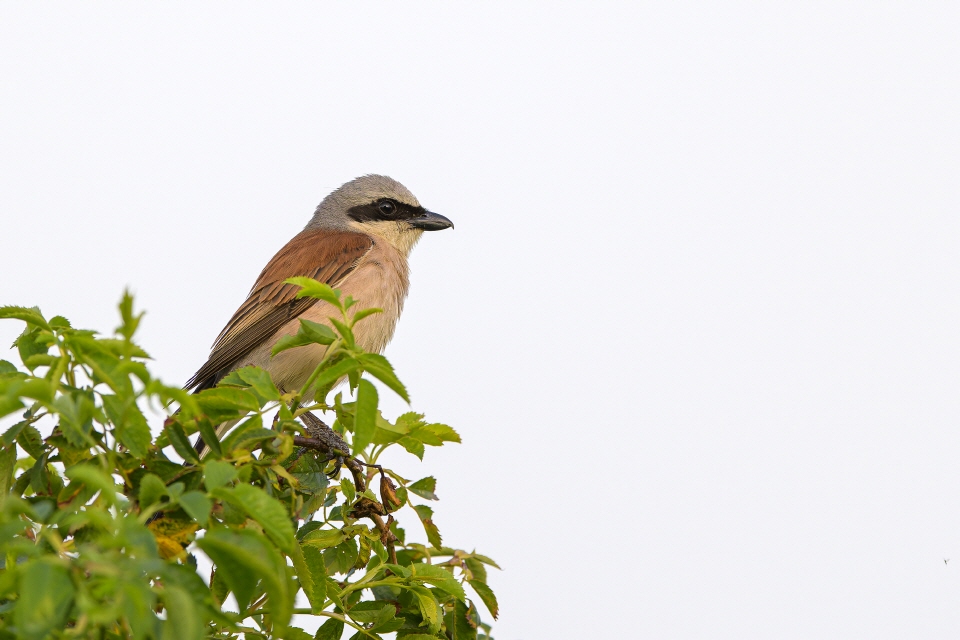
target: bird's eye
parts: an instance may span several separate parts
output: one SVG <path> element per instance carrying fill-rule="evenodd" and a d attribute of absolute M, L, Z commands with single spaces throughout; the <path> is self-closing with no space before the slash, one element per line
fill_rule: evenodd
<path fill-rule="evenodd" d="M 396 207 L 395 203 L 389 200 L 385 200 L 378 203 L 378 208 L 382 214 L 388 216 L 393 215 L 396 211 Z"/>

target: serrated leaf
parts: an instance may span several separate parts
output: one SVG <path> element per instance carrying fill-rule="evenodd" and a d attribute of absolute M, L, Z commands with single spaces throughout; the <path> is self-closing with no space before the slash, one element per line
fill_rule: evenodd
<path fill-rule="evenodd" d="M 300 317 L 300 328 L 298 333 L 301 333 L 312 342 L 327 345 L 333 343 L 336 339 L 336 335 L 331 328 L 323 324 L 306 319 Z"/>
<path fill-rule="evenodd" d="M 241 439 L 245 434 L 263 429 L 263 422 L 261 414 L 253 414 L 230 431 L 226 436 L 221 439 L 221 450 L 228 453 L 233 451 Z"/>
<path fill-rule="evenodd" d="M 296 298 L 310 297 L 325 301 L 339 308 L 341 307 L 341 302 L 337 291 L 328 285 L 308 277 L 292 277 L 283 282 L 299 286 L 302 288 L 296 293 Z"/>
<path fill-rule="evenodd" d="M 492 566 L 498 569 L 501 568 L 492 559 L 486 556 L 479 554 L 473 553 L 472 556 L 481 562 L 487 565 Z"/>
<path fill-rule="evenodd" d="M 6 446 L 0 447 L 0 496 L 7 496 L 13 482 L 13 478 L 17 457 L 16 447 L 11 444 Z"/>
<path fill-rule="evenodd" d="M 409 436 L 404 436 L 397 441 L 397 443 L 404 447 L 409 452 L 416 456 L 422 461 L 425 450 L 422 442 Z"/>
<path fill-rule="evenodd" d="M 326 600 L 326 593 L 327 579 L 322 550 L 307 546 L 298 546 L 302 554 L 303 566 L 297 566 L 297 574 L 300 578 L 301 584 L 314 612 L 321 611 Z M 294 561 L 295 567 L 298 562 Z"/>
<path fill-rule="evenodd" d="M 164 432 L 177 453 L 187 462 L 191 462 L 198 465 L 200 458 L 180 424 L 174 420 L 168 420 L 165 425 Z"/>
<path fill-rule="evenodd" d="M 244 511 L 249 517 L 257 522 L 275 545 L 287 554 L 294 553 L 293 548 L 296 543 L 295 534 L 290 515 L 284 505 L 260 488 L 244 484 L 229 488 L 220 488 L 211 492 L 217 497 L 229 501 Z"/>
<path fill-rule="evenodd" d="M 409 403 L 410 401 L 408 393 L 405 387 L 396 375 L 392 366 L 386 358 L 378 354 L 365 353 L 357 357 L 365 371 L 375 377 Z"/>
<path fill-rule="evenodd" d="M 313 640 L 341 640 L 344 630 L 344 623 L 337 619 L 330 618 L 319 628 Z"/>
<path fill-rule="evenodd" d="M 100 468 L 92 464 L 78 464 L 65 470 L 65 475 L 71 480 L 82 482 L 85 485 L 101 492 L 101 497 L 110 504 L 116 503 L 116 487 L 113 479 Z"/>
<path fill-rule="evenodd" d="M 194 396 L 199 407 L 214 423 L 242 417 L 248 413 L 256 411 L 260 408 L 260 404 L 256 396 L 249 391 L 232 387 L 216 387 L 202 391 Z"/>
<path fill-rule="evenodd" d="M 450 640 L 476 640 L 477 636 L 477 621 L 470 616 L 471 611 L 464 602 L 457 601 L 447 614 L 444 617 L 445 628 L 447 635 Z"/>
<path fill-rule="evenodd" d="M 469 572 L 469 576 L 474 579 L 480 580 L 482 582 L 487 582 L 487 572 L 483 563 L 472 556 L 464 558 L 464 562 Z"/>
<path fill-rule="evenodd" d="M 18 319 L 30 324 L 46 329 L 50 329 L 49 325 L 36 307 L 31 308 L 16 306 L 0 306 L 0 318 L 5 318 Z"/>
<path fill-rule="evenodd" d="M 419 609 L 425 625 L 431 633 L 437 633 L 440 628 L 440 611 L 439 604 L 431 591 L 424 587 L 420 586 L 409 586 L 408 589 L 415 595 Z"/>
<path fill-rule="evenodd" d="M 156 475 L 151 473 L 147 473 L 140 479 L 139 494 L 139 504 L 142 511 L 152 505 L 160 502 L 162 498 L 168 495 L 167 488 L 162 479 Z"/>
<path fill-rule="evenodd" d="M 199 416 L 195 421 L 197 428 L 204 443 L 209 450 L 208 456 L 215 458 L 221 458 L 223 453 L 220 440 L 215 430 L 209 420 L 203 416 Z"/>
<path fill-rule="evenodd" d="M 162 640 L 202 640 L 204 636 L 204 622 L 190 594 L 185 590 L 175 586 L 166 586 L 163 592 L 163 600 L 168 614 L 163 624 Z"/>
<path fill-rule="evenodd" d="M 338 545 L 324 550 L 323 555 L 325 563 L 328 573 L 338 573 L 345 574 L 351 570 L 358 559 L 359 553 L 358 545 L 355 540 L 351 538 L 346 540 Z"/>
<path fill-rule="evenodd" d="M 451 572 L 443 568 L 431 564 L 415 563 L 410 565 L 411 574 L 410 579 L 414 579 L 429 583 L 452 595 L 462 602 L 466 602 L 466 597 L 463 589 L 461 585 Z"/>
<path fill-rule="evenodd" d="M 275 401 L 280 399 L 280 394 L 269 375 L 266 371 L 258 367 L 252 366 L 248 366 L 233 371 L 220 381 L 220 385 L 248 386 L 264 401 L 270 400 Z"/>
<path fill-rule="evenodd" d="M 229 463 L 216 460 L 206 460 L 203 465 L 204 484 L 208 491 L 227 485 L 237 478 L 238 473 L 236 468 Z"/>
<path fill-rule="evenodd" d="M 438 529 L 432 519 L 433 511 L 430 507 L 423 505 L 412 506 L 419 516 L 425 530 L 429 542 L 438 549 L 442 547 L 442 539 Z"/>
<path fill-rule="evenodd" d="M 31 425 L 27 424 L 22 429 L 16 437 L 16 441 L 32 458 L 39 459 L 44 453 L 44 449 L 42 437 L 37 429 Z"/>
<path fill-rule="evenodd" d="M 353 322 L 355 323 L 365 318 L 378 313 L 383 313 L 383 309 L 372 307 L 358 311 L 353 314 Z"/>
<path fill-rule="evenodd" d="M 347 537 L 344 532 L 338 529 L 323 529 L 313 531 L 307 534 L 302 541 L 302 546 L 320 549 L 325 549 L 333 547 L 343 542 Z"/>
<path fill-rule="evenodd" d="M 407 489 L 417 495 L 430 500 L 439 500 L 435 493 L 436 487 L 436 480 L 433 476 L 428 476 L 417 481 L 407 486 Z"/>
<path fill-rule="evenodd" d="M 27 563 L 19 568 L 20 578 L 18 598 L 13 614 L 13 619 L 19 631 L 18 636 L 22 638 L 45 638 L 54 631 L 63 628 L 73 602 L 75 589 L 65 565 L 48 557 Z"/>
<path fill-rule="evenodd" d="M 277 623 L 285 626 L 291 615 L 292 597 L 289 593 L 285 562 L 276 550 L 260 535 L 250 529 L 232 530 L 218 527 L 208 531 L 204 537 L 196 541 L 197 545 L 213 560 L 224 579 L 236 597 L 241 610 L 245 610 L 255 592 L 258 581 L 262 580 L 268 595 L 271 612 L 277 619 Z"/>
<path fill-rule="evenodd" d="M 115 425 L 117 437 L 133 456 L 141 458 L 146 456 L 152 441 L 152 436 L 146 420 L 133 398 L 124 398 L 114 395 L 102 395 L 103 406 L 111 422 Z"/>
<path fill-rule="evenodd" d="M 467 581 L 480 598 L 495 620 L 499 615 L 498 604 L 495 595 L 488 585 L 481 581 L 476 580 Z"/>
<path fill-rule="evenodd" d="M 313 385 L 315 389 L 323 389 L 339 380 L 350 373 L 358 371 L 361 366 L 358 360 L 350 357 L 346 357 L 325 369 L 316 378 Z"/>
<path fill-rule="evenodd" d="M 185 493 L 178 498 L 178 502 L 185 512 L 202 525 L 207 525 L 212 507 L 212 502 L 206 494 L 198 491 L 190 491 Z"/>
<path fill-rule="evenodd" d="M 378 393 L 375 386 L 366 379 L 360 379 L 358 388 L 355 409 L 353 451 L 355 456 L 364 450 L 372 441 L 376 428 L 377 418 Z"/>

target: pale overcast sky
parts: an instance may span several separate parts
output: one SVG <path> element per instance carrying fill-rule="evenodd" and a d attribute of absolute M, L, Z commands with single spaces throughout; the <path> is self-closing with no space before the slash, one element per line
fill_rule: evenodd
<path fill-rule="evenodd" d="M 178 384 L 189 378 L 269 257 L 306 223 L 315 206 L 332 188 L 362 173 L 386 173 L 405 183 L 426 206 L 455 220 L 456 230 L 428 235 L 413 252 L 411 294 L 388 355 L 411 390 L 414 408 L 459 430 L 464 444 L 428 452 L 423 464 L 399 455 L 394 466 L 406 476 L 438 476 L 436 519 L 448 543 L 488 553 L 505 568 L 490 579 L 502 605 L 496 640 L 608 638 L 954 638 L 960 633 L 960 17 L 953 3 L 496 3 L 11 3 L 0 4 L 0 303 L 31 305 L 105 332 L 116 326 L 114 306 L 126 286 L 148 312 L 141 338 L 163 380 Z M 15 336 L 15 323 L 0 323 L 3 350 Z M 384 410 L 396 416 L 406 405 L 390 399 Z"/>

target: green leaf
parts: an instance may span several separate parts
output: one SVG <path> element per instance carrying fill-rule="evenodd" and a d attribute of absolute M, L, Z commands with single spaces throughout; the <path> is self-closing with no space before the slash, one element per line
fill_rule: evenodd
<path fill-rule="evenodd" d="M 346 574 L 355 564 L 359 556 L 359 552 L 357 544 L 355 540 L 351 538 L 336 546 L 323 551 L 323 556 L 328 573 L 337 573 Z"/>
<path fill-rule="evenodd" d="M 15 605 L 13 617 L 21 638 L 44 638 L 56 630 L 63 628 L 67 621 L 67 617 L 73 602 L 75 589 L 67 568 L 57 560 L 48 557 L 27 563 L 20 567 L 19 597 Z"/>
<path fill-rule="evenodd" d="M 196 419 L 197 428 L 205 444 L 209 450 L 209 456 L 216 458 L 222 457 L 222 449 L 220 440 L 210 421 L 205 417 L 201 416 Z"/>
<path fill-rule="evenodd" d="M 487 565 L 492 566 L 500 570 L 500 568 L 495 561 L 486 556 L 479 554 L 473 553 L 472 556 L 481 562 Z"/>
<path fill-rule="evenodd" d="M 324 549 L 336 546 L 343 542 L 347 537 L 345 533 L 338 529 L 322 529 L 312 531 L 303 538 L 302 543 L 303 547 L 310 547 L 318 549 Z"/>
<path fill-rule="evenodd" d="M 164 604 L 167 611 L 167 617 L 163 624 L 163 640 L 201 640 L 205 637 L 204 630 L 205 624 L 193 600 L 188 592 L 181 588 L 174 586 L 165 586 L 163 596 Z"/>
<path fill-rule="evenodd" d="M 409 452 L 415 455 L 422 460 L 424 453 L 424 446 L 421 441 L 408 436 L 405 436 L 396 441 Z"/>
<path fill-rule="evenodd" d="M 224 440 L 224 448 L 234 454 L 240 451 L 252 451 L 263 444 L 265 442 L 274 440 L 280 436 L 279 432 L 269 429 L 251 429 L 237 432 L 234 437 L 230 437 Z"/>
<path fill-rule="evenodd" d="M 338 619 L 330 618 L 319 628 L 313 640 L 341 640 L 344 630 L 344 623 Z"/>
<path fill-rule="evenodd" d="M 425 624 L 430 632 L 436 634 L 440 628 L 440 609 L 439 604 L 431 591 L 424 587 L 420 586 L 409 586 L 408 589 L 415 595 L 420 612 Z"/>
<path fill-rule="evenodd" d="M 244 436 L 251 432 L 263 430 L 263 422 L 260 414 L 254 414 L 244 421 L 222 438 L 221 443 L 221 448 L 223 452 L 232 452 Z"/>
<path fill-rule="evenodd" d="M 359 361 L 348 356 L 325 369 L 318 375 L 313 384 L 313 388 L 320 390 L 336 382 L 351 372 L 359 371 L 361 367 Z"/>
<path fill-rule="evenodd" d="M 383 313 L 383 309 L 371 307 L 358 311 L 353 314 L 353 320 L 354 324 L 367 317 L 374 314 Z"/>
<path fill-rule="evenodd" d="M 417 481 L 407 486 L 408 490 L 424 498 L 432 500 L 438 500 L 438 499 L 435 493 L 436 485 L 436 480 L 433 476 L 428 476 Z"/>
<path fill-rule="evenodd" d="M 17 367 L 10 362 L 5 360 L 0 359 L 0 375 L 10 373 L 15 373 L 18 371 Z"/>
<path fill-rule="evenodd" d="M 57 397 L 53 403 L 53 407 L 59 415 L 59 421 L 58 426 L 63 434 L 71 444 L 78 447 L 89 443 L 89 433 L 92 429 L 92 418 L 95 408 L 92 400 L 86 393 L 78 390 Z"/>
<path fill-rule="evenodd" d="M 2 306 L 0 309 L 0 318 L 11 318 L 21 320 L 31 325 L 35 325 L 44 329 L 50 329 L 49 325 L 36 307 L 31 308 L 15 306 Z"/>
<path fill-rule="evenodd" d="M 325 493 L 329 480 L 323 470 L 323 466 L 314 455 L 301 455 L 289 469 L 291 475 L 296 479 L 299 484 L 299 490 L 303 493 L 323 495 Z"/>
<path fill-rule="evenodd" d="M 461 439 L 458 433 L 453 429 L 447 425 L 438 423 L 430 423 L 423 426 L 422 429 L 432 434 L 441 442 L 451 442 L 460 443 Z M 423 442 L 428 442 L 425 438 Z"/>
<path fill-rule="evenodd" d="M 132 338 L 138 327 L 144 313 L 134 315 L 133 310 L 133 297 L 128 290 L 125 290 L 118 306 L 121 317 L 121 325 L 116 331 L 128 340 Z"/>
<path fill-rule="evenodd" d="M 336 340 L 336 334 L 328 327 L 322 324 L 301 318 L 299 318 L 300 326 L 298 332 L 294 335 L 288 335 L 284 336 L 276 343 L 271 352 L 274 356 L 281 352 L 291 348 L 312 344 L 317 344 L 328 345 L 332 343 Z"/>
<path fill-rule="evenodd" d="M 470 556 L 464 558 L 464 562 L 471 575 L 470 576 L 471 578 L 479 580 L 485 583 L 487 582 L 487 573 L 486 568 L 481 561 L 474 557 Z"/>
<path fill-rule="evenodd" d="M 366 379 L 360 379 L 355 407 L 353 450 L 355 456 L 362 452 L 372 440 L 376 429 L 378 396 L 376 387 Z"/>
<path fill-rule="evenodd" d="M 5 447 L 15 443 L 21 431 L 30 424 L 28 421 L 24 420 L 15 424 L 5 431 L 2 437 L 0 437 L 0 441 Z"/>
<path fill-rule="evenodd" d="M 342 338 L 345 345 L 352 348 L 355 344 L 355 337 L 350 327 L 333 316 L 328 319 L 334 326 Z"/>
<path fill-rule="evenodd" d="M 298 333 L 301 333 L 313 342 L 325 345 L 332 344 L 336 339 L 336 335 L 331 328 L 325 325 L 302 318 L 300 320 L 300 329 Z"/>
<path fill-rule="evenodd" d="M 483 582 L 477 579 L 468 581 L 470 585 L 478 595 L 495 620 L 498 616 L 498 605 L 496 597 L 490 587 Z"/>
<path fill-rule="evenodd" d="M 442 547 L 442 543 L 441 536 L 438 529 L 432 519 L 433 511 L 430 507 L 423 505 L 415 505 L 413 507 L 420 518 L 423 525 L 429 541 L 432 545 L 438 549 Z"/>
<path fill-rule="evenodd" d="M 285 280 L 285 283 L 300 286 L 301 288 L 296 295 L 297 298 L 310 297 L 325 301 L 339 308 L 342 307 L 338 292 L 328 285 L 308 277 L 294 277 Z"/>
<path fill-rule="evenodd" d="M 65 474 L 70 480 L 78 481 L 91 488 L 101 492 L 101 497 L 108 503 L 113 505 L 116 501 L 116 486 L 112 478 L 108 475 L 100 468 L 92 464 L 79 464 L 65 470 Z"/>
<path fill-rule="evenodd" d="M 188 491 L 178 498 L 178 502 L 185 512 L 200 524 L 203 525 L 207 524 L 212 507 L 212 502 L 207 495 L 199 491 Z"/>
<path fill-rule="evenodd" d="M 182 427 L 176 420 L 168 420 L 164 428 L 164 431 L 175 450 L 186 462 L 191 462 L 198 465 L 200 458 Z"/>
<path fill-rule="evenodd" d="M 295 534 L 290 515 L 284 505 L 266 493 L 260 488 L 244 484 L 229 488 L 220 488 L 213 491 L 214 495 L 228 501 L 241 508 L 247 515 L 258 523 L 273 543 L 288 555 L 294 552 L 295 540 Z"/>
<path fill-rule="evenodd" d="M 429 583 L 452 595 L 462 602 L 466 601 L 465 593 L 459 581 L 453 576 L 452 572 L 440 567 L 431 564 L 415 563 L 410 565 L 411 575 L 411 579 L 414 579 Z"/>
<path fill-rule="evenodd" d="M 8 445 L 0 448 L 0 496 L 6 496 L 10 490 L 13 482 L 13 478 L 17 457 L 16 447 L 12 445 Z"/>
<path fill-rule="evenodd" d="M 16 437 L 16 442 L 31 456 L 38 459 L 44 454 L 44 446 L 42 438 L 38 430 L 30 424 L 24 426 Z"/>
<path fill-rule="evenodd" d="M 249 391 L 232 387 L 216 387 L 202 391 L 194 396 L 201 411 L 207 415 L 212 422 L 219 422 L 242 417 L 248 413 L 259 410 L 260 404 L 256 396 Z"/>
<path fill-rule="evenodd" d="M 103 406 L 110 420 L 116 427 L 117 438 L 130 452 L 134 457 L 141 458 L 146 456 L 152 441 L 152 436 L 147 421 L 132 397 L 122 398 L 116 395 L 102 395 Z"/>
<path fill-rule="evenodd" d="M 204 483 L 208 491 L 225 486 L 235 480 L 238 474 L 236 468 L 229 463 L 216 460 L 208 460 L 203 465 Z"/>
<path fill-rule="evenodd" d="M 141 510 L 144 510 L 152 505 L 160 502 L 163 497 L 168 496 L 167 487 L 161 478 L 156 475 L 151 473 L 147 473 L 140 479 L 139 496 L 139 502 Z"/>
<path fill-rule="evenodd" d="M 366 371 L 375 377 L 396 393 L 407 402 L 410 402 L 409 396 L 405 387 L 397 377 L 392 366 L 386 358 L 381 355 L 365 353 L 357 356 L 365 371 Z"/>
<path fill-rule="evenodd" d="M 346 500 L 347 504 L 353 503 L 356 497 L 356 490 L 352 481 L 347 478 L 342 478 L 340 484 L 342 492 Z"/>
<path fill-rule="evenodd" d="M 314 636 L 312 636 L 303 630 L 299 628 L 293 627 L 288 627 L 285 632 L 284 640 L 312 640 Z"/>
<path fill-rule="evenodd" d="M 280 394 L 269 375 L 266 371 L 258 367 L 252 366 L 248 366 L 233 371 L 218 384 L 223 385 L 248 386 L 265 401 L 270 400 L 275 401 L 280 399 Z"/>
<path fill-rule="evenodd" d="M 256 591 L 257 582 L 262 580 L 269 599 L 269 605 L 277 623 L 285 625 L 291 614 L 292 596 L 289 592 L 285 563 L 275 548 L 257 533 L 249 529 L 233 530 L 217 527 L 208 531 L 204 537 L 197 540 L 196 544 L 213 560 L 222 576 L 236 597 L 241 611 L 245 610 Z"/>
<path fill-rule="evenodd" d="M 310 547 L 304 547 L 294 544 L 294 553 L 290 555 L 302 588 L 310 603 L 313 612 L 318 613 L 323 610 L 326 594 L 326 577 L 325 564 L 320 550 Z"/>
<path fill-rule="evenodd" d="M 477 636 L 477 621 L 470 616 L 470 610 L 464 602 L 459 601 L 454 603 L 453 607 L 444 617 L 445 629 L 450 640 L 476 640 Z"/>

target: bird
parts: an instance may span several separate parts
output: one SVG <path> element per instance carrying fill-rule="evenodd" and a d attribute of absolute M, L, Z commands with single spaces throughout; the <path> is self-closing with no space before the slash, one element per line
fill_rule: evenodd
<path fill-rule="evenodd" d="M 425 232 L 454 228 L 452 220 L 424 208 L 410 190 L 397 181 L 384 175 L 368 174 L 345 183 L 323 199 L 304 228 L 274 255 L 263 269 L 246 298 L 214 341 L 208 358 L 183 388 L 194 393 L 213 387 L 230 372 L 252 364 L 266 370 L 282 393 L 301 389 L 323 357 L 326 347 L 317 343 L 270 355 L 273 347 L 282 337 L 297 333 L 300 318 L 332 326 L 328 318 L 336 314 L 329 303 L 311 298 L 297 298 L 298 286 L 284 282 L 290 277 L 307 276 L 326 284 L 357 300 L 357 308 L 380 308 L 383 312 L 369 316 L 354 326 L 356 344 L 366 351 L 381 354 L 393 335 L 409 289 L 409 254 Z M 217 437 L 222 437 L 236 422 L 228 422 L 217 426 Z M 207 446 L 199 437 L 195 447 L 202 456 Z"/>

